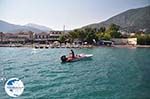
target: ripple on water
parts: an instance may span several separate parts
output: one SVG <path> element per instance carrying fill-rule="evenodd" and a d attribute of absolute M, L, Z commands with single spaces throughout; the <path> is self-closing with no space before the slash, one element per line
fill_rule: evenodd
<path fill-rule="evenodd" d="M 2 60 L 0 63 L 3 67 L 6 78 L 16 77 L 20 78 L 24 82 L 25 88 L 23 95 L 18 98 L 21 99 L 51 99 L 49 98 L 56 99 L 138 99 L 136 98 L 143 99 L 150 98 L 149 94 L 150 90 L 149 82 L 150 84 L 149 76 L 149 72 L 150 68 L 149 63 L 150 50 L 144 50 L 138 49 L 134 50 L 128 49 L 98 48 L 90 49 L 74 49 L 76 53 L 83 53 L 95 54 L 92 60 L 74 62 L 72 63 L 60 64 L 60 56 L 64 54 L 64 53 L 68 53 L 69 49 L 51 49 L 43 50 L 45 49 L 34 50 L 26 48 L 22 49 L 7 49 L 3 48 L 5 49 L 0 49 L 0 52 L 4 52 L 0 56 Z M 0 97 L 1 99 L 5 99 L 9 98 L 4 91 L 3 92 L 0 86 L 0 92 L 1 90 Z"/>

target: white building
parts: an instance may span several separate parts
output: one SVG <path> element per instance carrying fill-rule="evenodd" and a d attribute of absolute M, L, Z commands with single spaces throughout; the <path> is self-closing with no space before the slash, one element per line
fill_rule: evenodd
<path fill-rule="evenodd" d="M 137 45 L 137 38 L 115 38 L 111 40 L 113 41 L 115 45 Z"/>

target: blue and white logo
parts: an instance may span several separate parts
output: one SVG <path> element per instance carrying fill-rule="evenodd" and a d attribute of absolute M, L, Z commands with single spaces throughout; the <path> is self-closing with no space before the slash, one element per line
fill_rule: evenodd
<path fill-rule="evenodd" d="M 8 80 L 5 84 L 5 90 L 8 95 L 12 97 L 17 97 L 21 95 L 23 93 L 24 89 L 24 85 L 22 81 L 20 79 L 16 78 L 12 78 Z"/>

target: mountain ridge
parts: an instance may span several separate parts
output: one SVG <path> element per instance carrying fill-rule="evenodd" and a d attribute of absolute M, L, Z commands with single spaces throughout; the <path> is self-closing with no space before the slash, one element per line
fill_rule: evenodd
<path fill-rule="evenodd" d="M 36 33 L 47 32 L 53 30 L 45 26 L 33 24 L 35 25 L 43 28 L 44 29 L 37 28 L 33 26 L 23 25 L 18 25 L 14 24 L 1 20 L 0 21 L 0 32 L 5 32 L 3 33 L 8 32 L 12 33 L 25 32 L 32 31 Z"/>
<path fill-rule="evenodd" d="M 104 27 L 108 28 L 110 24 L 114 23 L 115 24 L 120 26 L 122 28 L 120 29 L 125 31 L 132 32 L 136 32 L 141 30 L 145 30 L 145 32 L 150 32 L 150 5 L 145 7 L 139 8 L 131 9 L 123 12 L 114 16 L 110 18 L 105 21 L 100 22 L 98 23 L 90 24 L 86 26 L 81 27 L 84 28 L 89 27 L 93 28 L 97 28 Z"/>
<path fill-rule="evenodd" d="M 50 28 L 42 25 L 31 23 L 29 23 L 23 26 L 27 26 L 39 29 L 44 31 L 48 31 L 46 32 L 53 30 Z"/>
<path fill-rule="evenodd" d="M 150 33 L 150 5 L 148 6 L 139 8 L 131 9 L 128 10 L 114 16 L 110 18 L 105 21 L 100 22 L 92 24 L 87 25 L 80 28 L 87 28 L 85 27 L 96 28 L 104 27 L 108 28 L 110 24 L 114 23 L 115 24 L 120 26 L 121 27 L 120 29 L 124 31 L 130 32 L 134 32 L 143 31 L 147 33 Z M 2 20 L 0 20 L 0 32 L 7 32 L 16 33 L 21 31 L 25 32 L 30 31 L 32 31 L 36 33 L 45 32 L 51 31 L 52 29 L 48 27 L 41 25 L 31 23 L 24 25 L 18 25 L 12 24 Z"/>

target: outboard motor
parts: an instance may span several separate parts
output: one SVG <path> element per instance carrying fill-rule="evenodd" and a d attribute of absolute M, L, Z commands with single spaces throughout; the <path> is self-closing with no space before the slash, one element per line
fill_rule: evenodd
<path fill-rule="evenodd" d="M 66 56 L 64 54 L 62 57 L 61 55 L 61 60 L 62 62 L 66 62 L 67 60 Z"/>

